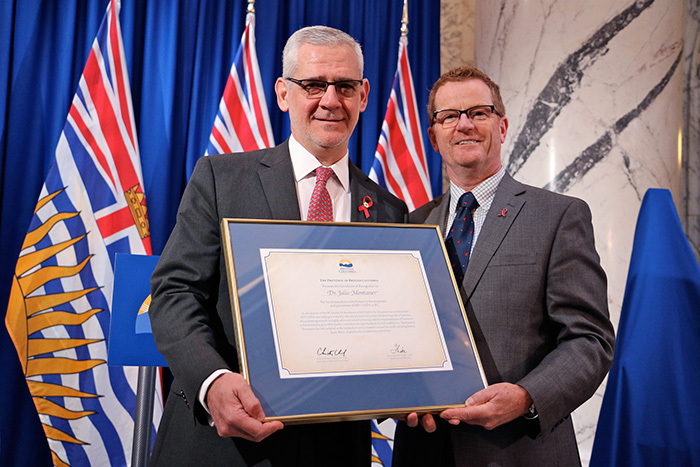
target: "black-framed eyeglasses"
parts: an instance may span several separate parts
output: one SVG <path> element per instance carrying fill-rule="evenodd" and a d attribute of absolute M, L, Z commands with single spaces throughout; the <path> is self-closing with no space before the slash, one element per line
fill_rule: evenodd
<path fill-rule="evenodd" d="M 448 128 L 456 126 L 459 121 L 462 114 L 466 114 L 471 121 L 477 123 L 487 121 L 494 114 L 501 116 L 496 110 L 494 105 L 479 105 L 464 110 L 450 109 L 438 110 L 433 112 L 433 123 L 437 123 L 441 124 L 443 128 Z"/>
<path fill-rule="evenodd" d="M 330 85 L 334 86 L 337 94 L 342 97 L 351 98 L 356 96 L 363 81 L 359 80 L 350 79 L 331 82 L 315 79 L 304 79 L 300 80 L 295 78 L 287 77 L 285 79 L 299 85 L 305 92 L 308 98 L 316 99 L 322 97 L 325 93 Z"/>

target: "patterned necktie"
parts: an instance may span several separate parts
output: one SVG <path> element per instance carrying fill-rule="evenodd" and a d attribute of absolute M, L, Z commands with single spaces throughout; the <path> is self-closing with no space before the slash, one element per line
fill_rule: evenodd
<path fill-rule="evenodd" d="M 472 215 L 472 211 L 479 205 L 471 191 L 463 194 L 458 201 L 456 209 L 456 215 L 451 228 L 445 242 L 445 244 L 457 283 L 461 284 L 467 268 L 474 231 L 474 223 Z"/>
<path fill-rule="evenodd" d="M 334 173 L 332 168 L 326 167 L 319 167 L 315 170 L 316 174 L 316 182 L 311 197 L 307 217 L 307 221 L 329 222 L 333 222 L 333 213 L 331 199 L 326 186 L 327 181 Z"/>

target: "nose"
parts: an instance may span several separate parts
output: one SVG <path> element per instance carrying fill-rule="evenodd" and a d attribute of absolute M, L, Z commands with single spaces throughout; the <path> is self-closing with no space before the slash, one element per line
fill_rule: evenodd
<path fill-rule="evenodd" d="M 458 130 L 464 131 L 475 127 L 475 126 L 473 122 L 468 116 L 465 111 L 465 113 L 460 114 L 458 122 L 456 128 Z"/>
<path fill-rule="evenodd" d="M 338 95 L 336 91 L 335 85 L 329 85 L 326 90 L 319 103 L 319 105 L 325 108 L 336 108 L 340 106 L 340 100 Z"/>

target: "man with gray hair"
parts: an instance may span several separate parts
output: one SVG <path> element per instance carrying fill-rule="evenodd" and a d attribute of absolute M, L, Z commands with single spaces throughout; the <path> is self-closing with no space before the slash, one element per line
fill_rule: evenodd
<path fill-rule="evenodd" d="M 150 310 L 154 338 L 175 376 L 153 450 L 151 465 L 320 466 L 367 466 L 372 458 L 369 421 L 285 426 L 279 421 L 266 422 L 260 403 L 240 373 L 219 225 L 222 218 L 239 218 L 326 221 L 405 222 L 407 205 L 373 182 L 348 159 L 348 142 L 362 111 L 366 109 L 369 84 L 363 77 L 363 58 L 359 44 L 343 31 L 315 25 L 292 34 L 283 52 L 283 76 L 274 83 L 279 109 L 290 114 L 291 138 L 274 148 L 232 155 L 215 155 L 199 159 L 182 198 L 175 226 L 151 279 L 152 299 Z M 359 208 L 367 196 L 374 201 L 368 217 Z M 318 198 L 326 201 L 317 206 Z"/>

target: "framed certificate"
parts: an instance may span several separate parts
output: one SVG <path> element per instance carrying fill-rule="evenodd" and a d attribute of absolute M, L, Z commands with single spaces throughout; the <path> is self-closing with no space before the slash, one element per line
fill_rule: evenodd
<path fill-rule="evenodd" d="M 469 396 L 487 385 L 480 360 L 437 226 L 357 223 L 328 223 L 224 219 L 221 224 L 240 369 L 261 403 L 267 419 L 293 423 L 366 419 L 405 415 L 410 412 L 437 412 L 445 408 L 462 406 Z"/>

